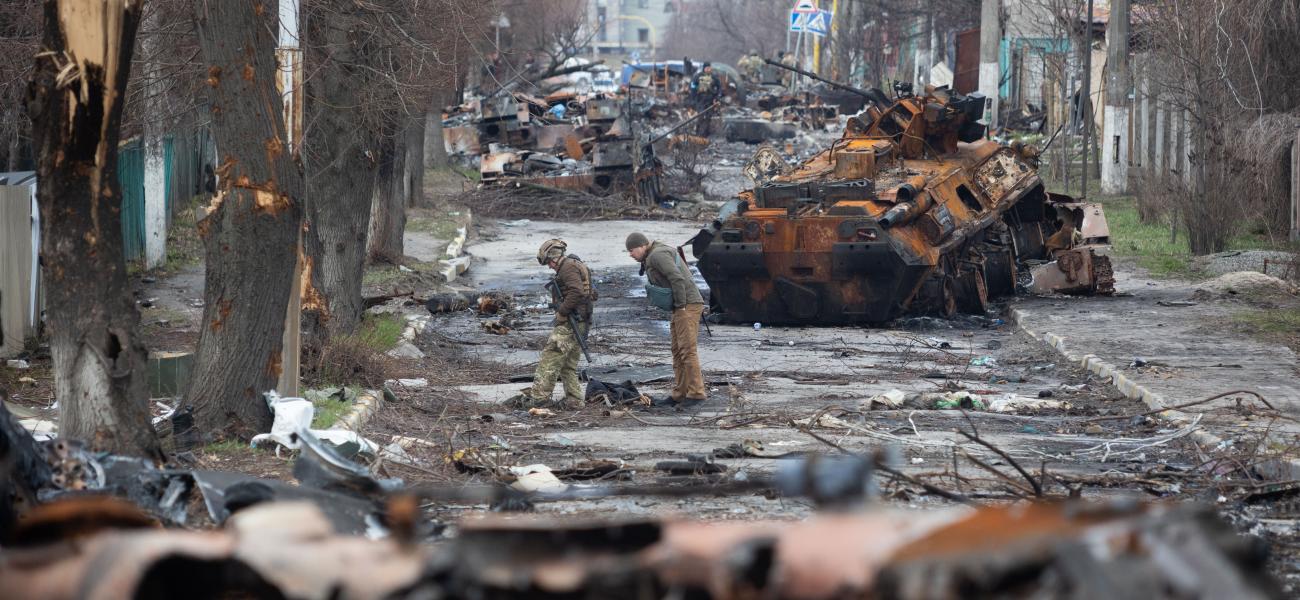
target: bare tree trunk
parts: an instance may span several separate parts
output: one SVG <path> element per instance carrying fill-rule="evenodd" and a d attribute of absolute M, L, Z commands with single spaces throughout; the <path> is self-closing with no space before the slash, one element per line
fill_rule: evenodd
<path fill-rule="evenodd" d="M 44 51 L 37 56 L 27 103 L 38 151 L 38 196 L 42 217 L 43 257 L 47 287 L 46 308 L 50 325 L 56 396 L 61 408 L 61 436 L 86 440 L 96 449 L 159 459 L 163 457 L 149 419 L 145 348 L 135 333 L 140 317 L 127 287 L 121 224 L 121 194 L 116 175 L 119 130 L 135 35 L 140 20 L 140 4 L 123 0 L 46 0 L 44 7 Z"/>
<path fill-rule="evenodd" d="M 350 36 L 359 18 L 352 3 L 332 0 L 307 4 L 306 57 L 308 68 L 315 74 L 306 81 L 308 118 L 312 129 L 305 137 L 304 159 L 308 174 L 307 233 L 303 244 L 315 288 L 323 298 L 323 303 L 304 302 L 305 332 L 308 346 L 318 348 L 330 335 L 353 333 L 364 309 L 361 296 L 372 200 L 376 179 L 377 137 L 363 120 L 366 114 L 359 110 L 364 92 L 371 84 L 372 68 L 364 63 L 368 57 L 356 51 Z"/>
<path fill-rule="evenodd" d="M 426 122 L 423 152 L 424 156 L 424 166 L 429 169 L 440 169 L 448 167 L 450 163 L 445 144 L 442 123 L 442 112 L 452 94 L 440 91 L 436 93 L 426 116 Z"/>
<path fill-rule="evenodd" d="M 428 205 L 424 191 L 425 158 L 426 112 L 413 117 L 406 127 L 405 134 L 406 151 L 404 171 L 406 202 L 406 207 L 422 207 Z"/>
<path fill-rule="evenodd" d="M 384 135 L 379 145 L 377 179 L 372 200 L 368 255 L 373 262 L 399 263 L 404 254 L 402 235 L 404 230 L 406 198 L 403 192 L 406 146 L 404 132 L 400 129 L 390 135 Z"/>
<path fill-rule="evenodd" d="M 276 88 L 277 63 L 274 54 L 277 11 L 256 0 L 230 0 L 194 4 L 202 57 L 207 66 L 212 128 L 218 150 L 218 192 L 207 217 L 199 223 L 206 258 L 205 305 L 195 367 L 184 405 L 193 408 L 196 426 L 207 437 L 247 436 L 269 430 L 273 417 L 261 394 L 275 387 L 281 371 L 281 352 L 285 318 L 297 261 L 297 241 L 302 221 L 303 176 L 296 160 L 287 153 L 282 103 Z"/>

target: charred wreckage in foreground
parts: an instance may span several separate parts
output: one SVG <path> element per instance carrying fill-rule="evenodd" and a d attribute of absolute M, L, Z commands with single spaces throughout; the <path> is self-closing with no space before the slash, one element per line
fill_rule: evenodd
<path fill-rule="evenodd" d="M 301 486 L 232 473 L 156 467 L 144 460 L 89 452 L 70 440 L 35 441 L 5 410 L 0 411 L 0 585 L 7 596 L 52 600 L 79 598 L 576 598 L 946 598 L 992 596 L 1174 598 L 1281 598 L 1258 544 L 1239 536 L 1208 509 L 1189 506 L 1061 501 L 978 508 L 959 506 L 921 512 L 867 508 L 877 493 L 877 477 L 906 477 L 890 466 L 889 455 L 809 456 L 782 460 L 774 476 L 639 485 L 595 483 L 550 493 L 493 486 L 413 487 L 394 479 L 381 479 L 302 429 L 294 473 Z M 467 518 L 453 528 L 436 527 L 420 510 L 425 503 L 490 504 L 500 510 L 515 510 L 546 502 L 641 496 L 676 497 L 758 494 L 807 498 L 825 510 L 804 521 L 704 522 L 641 518 L 600 521 L 549 516 Z M 212 517 L 210 526 L 195 522 L 195 512 Z"/>
<path fill-rule="evenodd" d="M 1023 267 L 1031 266 L 1033 291 L 1076 294 L 1107 294 L 1114 290 L 1109 258 L 1094 252 L 1110 238 L 1101 207 L 1047 191 L 1037 172 L 1039 149 L 1021 144 L 1007 146 L 984 138 L 984 97 L 928 88 L 923 95 L 913 94 L 909 84 L 898 84 L 894 100 L 877 89 L 855 90 L 871 103 L 862 115 L 851 118 L 842 136 L 830 148 L 793 167 L 771 149 L 760 149 L 745 171 L 757 184 L 725 205 L 718 218 L 691 241 L 700 271 L 712 291 L 712 307 L 725 321 L 794 324 L 882 323 L 906 314 L 952 315 L 957 311 L 981 313 L 993 297 L 1015 294 Z"/>

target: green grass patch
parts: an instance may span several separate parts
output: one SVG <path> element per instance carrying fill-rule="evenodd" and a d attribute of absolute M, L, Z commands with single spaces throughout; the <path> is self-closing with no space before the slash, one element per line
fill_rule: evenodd
<path fill-rule="evenodd" d="M 469 167 L 456 166 L 451 168 L 463 177 L 471 182 L 478 183 L 481 178 L 481 172 L 477 169 Z"/>
<path fill-rule="evenodd" d="M 1270 336 L 1295 336 L 1300 335 L 1300 308 L 1284 308 L 1280 309 L 1258 310 L 1245 311 L 1236 314 L 1234 318 L 1238 324 L 1242 325 L 1250 332 Z"/>
<path fill-rule="evenodd" d="M 363 274 L 363 285 L 368 286 L 392 284 L 402 279 L 403 274 L 396 265 L 384 265 L 382 266 L 370 267 L 365 270 Z"/>
<path fill-rule="evenodd" d="M 406 320 L 400 315 L 387 313 L 379 314 L 371 314 L 367 313 L 363 317 L 362 321 L 355 334 L 355 338 L 365 346 L 379 353 L 386 352 L 397 345 L 406 326 Z"/>
<path fill-rule="evenodd" d="M 260 450 L 252 447 L 246 442 L 235 439 L 230 439 L 211 443 L 201 448 L 201 453 L 225 456 L 256 453 Z"/>
<path fill-rule="evenodd" d="M 208 201 L 206 196 L 196 195 L 185 202 L 185 206 L 173 212 L 170 228 L 168 227 L 164 263 L 154 270 L 144 269 L 144 258 L 128 262 L 127 267 L 128 275 L 137 275 L 151 271 L 158 275 L 165 276 L 202 263 L 204 255 L 203 242 L 199 235 L 195 217 L 196 208 L 204 205 Z"/>
<path fill-rule="evenodd" d="M 313 400 L 315 410 L 311 426 L 314 429 L 327 429 L 333 426 L 344 415 L 348 412 L 351 407 L 351 403 L 345 401 L 332 399 Z"/>
<path fill-rule="evenodd" d="M 1300 351 L 1300 307 L 1287 307 L 1285 308 L 1255 309 L 1239 312 L 1232 317 L 1234 328 L 1246 334 L 1261 340 L 1284 345 L 1295 351 Z"/>
<path fill-rule="evenodd" d="M 1226 250 L 1272 250 L 1292 252 L 1300 252 L 1300 242 L 1291 242 L 1285 239 L 1273 239 L 1263 233 L 1251 232 L 1245 232 L 1234 235 L 1228 241 Z"/>
<path fill-rule="evenodd" d="M 180 323 L 185 322 L 188 317 L 187 314 L 179 310 L 155 306 L 141 309 L 142 321 L 145 324 L 155 323 L 159 321 L 167 321 L 171 323 Z"/>
<path fill-rule="evenodd" d="M 1138 265 L 1157 277 L 1196 278 L 1198 274 L 1191 266 L 1192 258 L 1185 233 L 1180 231 L 1176 237 L 1171 235 L 1171 227 L 1168 222 L 1144 223 L 1140 220 L 1135 201 L 1128 197 L 1101 199 L 1111 234 L 1112 251 L 1117 255 L 1135 258 Z"/>
<path fill-rule="evenodd" d="M 444 219 L 440 219 L 425 217 L 413 217 L 407 220 L 406 230 L 415 232 L 428 233 L 436 239 L 446 240 L 450 241 L 456 237 L 459 226 L 453 218 L 449 217 Z"/>

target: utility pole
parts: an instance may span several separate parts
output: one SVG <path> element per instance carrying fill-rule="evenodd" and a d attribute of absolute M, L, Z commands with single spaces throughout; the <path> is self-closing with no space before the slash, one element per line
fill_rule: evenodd
<path fill-rule="evenodd" d="M 984 121 L 988 124 L 990 132 L 998 127 L 999 96 L 1000 80 L 999 53 L 1001 39 L 1000 0 L 982 0 L 981 12 L 979 90 L 987 99 Z"/>
<path fill-rule="evenodd" d="M 303 131 L 302 58 L 299 35 L 300 0 L 280 0 L 278 6 L 279 28 L 277 54 L 279 83 L 284 113 L 285 138 L 291 155 L 297 154 L 301 148 Z M 300 380 L 302 291 L 303 281 L 303 241 L 300 229 L 297 242 L 297 265 L 294 272 L 294 283 L 291 289 L 282 341 L 281 373 L 276 391 L 283 397 L 298 396 Z"/>
<path fill-rule="evenodd" d="M 1091 69 L 1093 13 L 1094 4 L 1092 0 L 1088 0 L 1082 46 L 1084 62 L 1084 67 L 1082 91 L 1080 95 L 1083 131 L 1082 147 L 1083 153 L 1082 161 L 1081 192 L 1079 200 L 1086 200 L 1088 191 L 1088 181 L 1090 177 L 1089 160 L 1091 152 L 1090 144 L 1093 126 L 1093 120 L 1091 106 Z"/>
<path fill-rule="evenodd" d="M 1106 84 L 1107 88 L 1102 143 L 1102 192 L 1111 195 L 1119 195 L 1128 192 L 1129 132 L 1130 111 L 1128 97 L 1131 84 L 1131 75 L 1129 69 L 1129 22 L 1130 0 L 1112 0 L 1107 35 L 1108 52 Z"/>

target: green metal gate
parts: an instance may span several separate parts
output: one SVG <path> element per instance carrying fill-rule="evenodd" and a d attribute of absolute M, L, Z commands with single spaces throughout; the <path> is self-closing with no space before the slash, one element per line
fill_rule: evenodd
<path fill-rule="evenodd" d="M 121 216 L 123 232 L 123 248 L 125 259 L 130 262 L 144 257 L 145 231 L 144 186 L 144 162 L 142 145 L 139 138 L 135 138 L 119 147 L 117 173 L 122 195 L 122 209 Z"/>
<path fill-rule="evenodd" d="M 172 214 L 185 208 L 193 196 L 200 191 L 203 167 L 203 149 L 212 142 L 206 131 L 199 129 L 183 134 L 165 136 L 163 141 L 164 157 L 165 199 L 167 226 L 170 227 Z M 117 175 L 123 193 L 122 222 L 125 260 L 130 261 L 143 259 L 146 233 L 145 220 L 144 162 L 143 145 L 140 138 L 136 137 L 119 146 Z"/>

